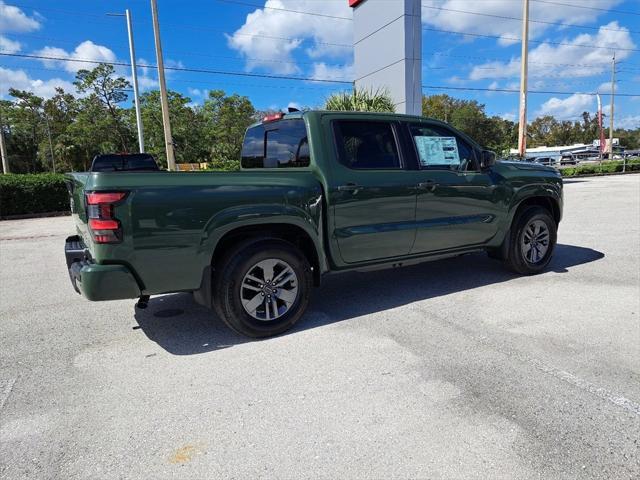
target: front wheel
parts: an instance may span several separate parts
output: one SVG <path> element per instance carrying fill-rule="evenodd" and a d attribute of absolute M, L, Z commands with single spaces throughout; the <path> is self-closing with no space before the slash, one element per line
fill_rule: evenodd
<path fill-rule="evenodd" d="M 557 225 L 548 211 L 541 207 L 532 207 L 525 210 L 515 219 L 511 233 L 508 255 L 506 262 L 510 269 L 520 274 L 527 275 L 537 274 L 544 270 L 551 260 L 557 239 Z"/>
<path fill-rule="evenodd" d="M 256 338 L 273 336 L 290 329 L 303 314 L 308 304 L 312 282 L 310 266 L 305 256 L 292 244 L 277 239 L 263 239 L 240 246 L 231 252 L 227 256 L 216 269 L 213 294 L 216 310 L 226 324 L 231 328 L 241 334 Z"/>

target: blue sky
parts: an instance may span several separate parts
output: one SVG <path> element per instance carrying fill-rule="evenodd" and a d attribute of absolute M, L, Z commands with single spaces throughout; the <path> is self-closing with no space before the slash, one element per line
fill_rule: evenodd
<path fill-rule="evenodd" d="M 353 24 L 347 0 L 204 0 L 187 2 L 158 0 L 165 60 L 168 66 L 235 72 L 341 80 L 351 80 Z M 531 0 L 530 89 L 572 93 L 529 95 L 529 120 L 546 113 L 573 121 L 584 110 L 596 113 L 596 99 L 590 93 L 601 91 L 607 112 L 610 87 L 610 58 L 614 49 L 619 60 L 617 92 L 640 95 L 640 0 Z M 444 87 L 438 90 L 424 89 L 424 94 L 445 93 L 461 98 L 476 99 L 486 105 L 487 113 L 516 119 L 519 95 L 492 91 L 472 91 L 464 88 L 517 89 L 519 85 L 520 30 L 521 0 L 423 0 L 423 84 Z M 110 12 L 132 11 L 138 63 L 155 64 L 149 1 L 143 0 L 23 1 L 0 0 L 0 52 L 61 58 L 129 62 L 125 19 L 105 15 Z M 195 104 L 201 102 L 210 88 L 247 95 L 258 109 L 285 108 L 289 105 L 318 107 L 329 93 L 349 85 L 178 71 L 168 71 L 167 86 L 190 97 Z M 39 95 L 50 96 L 57 85 L 72 91 L 74 72 L 88 64 L 64 61 L 21 58 L 0 55 L 0 96 L 5 97 L 9 86 L 35 91 Z M 640 127 L 640 97 L 617 97 L 616 116 L 621 127 Z M 143 91 L 157 87 L 154 69 L 142 68 L 140 72 Z M 120 66 L 118 72 L 128 77 L 129 69 Z M 294 10 L 321 15 L 306 15 L 284 10 Z M 399 0 L 366 0 L 381 3 Z"/>

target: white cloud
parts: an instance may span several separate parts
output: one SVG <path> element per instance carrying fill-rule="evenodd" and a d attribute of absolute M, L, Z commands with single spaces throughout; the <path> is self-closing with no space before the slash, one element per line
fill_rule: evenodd
<path fill-rule="evenodd" d="M 614 20 L 606 25 L 601 26 L 596 34 L 580 34 L 573 38 L 558 41 L 564 45 L 556 45 L 549 43 L 544 43 L 530 50 L 528 71 L 531 78 L 561 78 L 565 75 L 589 77 L 611 70 L 611 51 L 616 50 L 617 59 L 622 60 L 626 58 L 632 53 L 628 50 L 619 50 L 636 48 L 628 29 L 621 26 Z M 518 77 L 520 70 L 520 57 L 511 59 L 507 62 L 494 61 L 475 66 L 470 73 L 470 79 L 475 80 L 502 77 Z M 578 45 L 595 45 L 600 48 L 585 48 Z"/>
<path fill-rule="evenodd" d="M 1 35 L 0 36 L 0 49 L 5 53 L 15 53 L 21 51 L 21 46 L 20 42 L 11 40 Z"/>
<path fill-rule="evenodd" d="M 486 0 L 473 2 L 468 0 L 423 0 L 422 17 L 423 23 L 438 29 L 470 33 L 500 36 L 499 44 L 505 46 L 515 43 L 521 34 L 522 22 L 517 18 L 522 18 L 522 2 L 511 0 Z M 625 0 L 566 0 L 562 2 L 568 5 L 552 5 L 534 2 L 530 2 L 530 18 L 543 20 L 545 22 L 587 24 L 591 23 L 605 12 L 572 7 L 568 4 L 580 6 L 591 6 L 604 9 L 611 8 Z M 538 38 L 554 26 L 548 24 L 531 22 L 529 34 L 531 39 Z M 481 16 L 462 12 L 471 12 L 494 16 Z M 473 38 L 460 36 L 461 40 Z"/>
<path fill-rule="evenodd" d="M 36 95 L 46 98 L 49 98 L 55 95 L 55 88 L 59 87 L 68 92 L 72 92 L 76 89 L 71 82 L 59 78 L 55 78 L 46 80 L 36 79 L 30 78 L 24 70 L 13 70 L 0 67 L 0 97 L 6 97 L 10 87 L 22 90 L 26 90 L 32 92 Z"/>
<path fill-rule="evenodd" d="M 328 65 L 323 62 L 318 62 L 313 64 L 312 71 L 310 75 L 313 78 L 346 81 L 352 81 L 354 74 L 353 65 L 342 65 L 338 66 L 334 65 Z"/>
<path fill-rule="evenodd" d="M 511 112 L 505 112 L 501 114 L 500 113 L 499 117 L 505 120 L 512 121 L 512 122 L 515 121 L 516 117 L 515 113 Z"/>
<path fill-rule="evenodd" d="M 37 55 L 48 56 L 60 58 L 65 60 L 42 60 L 45 66 L 50 68 L 61 67 L 70 73 L 74 73 L 81 69 L 90 69 L 95 67 L 99 62 L 116 62 L 116 56 L 114 52 L 107 47 L 96 44 L 89 40 L 86 40 L 78 45 L 73 52 L 68 52 L 62 48 L 47 46 L 33 53 Z M 68 61 L 70 59 L 87 60 L 95 63 Z"/>
<path fill-rule="evenodd" d="M 247 69 L 263 68 L 279 74 L 290 74 L 300 72 L 300 68 L 294 60 L 293 53 L 303 48 L 307 56 L 313 59 L 327 56 L 336 58 L 347 58 L 351 56 L 351 49 L 335 45 L 340 44 L 352 45 L 353 39 L 353 26 L 351 21 L 306 15 L 268 8 L 258 9 L 247 15 L 245 23 L 228 38 L 229 47 L 242 53 L 245 58 Z M 295 10 L 350 18 L 352 14 L 347 1 L 331 2 L 321 2 L 310 0 L 266 0 L 265 7 Z"/>
<path fill-rule="evenodd" d="M 35 18 L 27 16 L 21 9 L 15 6 L 8 5 L 2 0 L 0 0 L 0 32 L 28 32 L 37 30 L 41 27 L 41 23 Z"/>
<path fill-rule="evenodd" d="M 0 0 L 0 33 L 22 33 L 37 30 L 41 27 L 39 20 L 35 18 L 27 16 L 21 9 L 15 6 L 7 5 L 4 1 Z M 21 43 L 15 40 L 12 40 L 0 34 L 0 50 L 6 53 L 15 53 L 21 50 Z"/>
<path fill-rule="evenodd" d="M 620 118 L 616 120 L 616 128 L 633 129 L 640 128 L 640 115 L 629 115 Z"/>
<path fill-rule="evenodd" d="M 555 97 L 551 98 L 542 104 L 536 113 L 535 116 L 551 115 L 560 118 L 568 118 L 577 116 L 584 112 L 592 109 L 595 101 L 595 97 L 587 94 L 576 93 L 566 98 L 562 99 Z"/>
<path fill-rule="evenodd" d="M 291 108 L 299 110 L 303 109 L 302 108 L 298 102 L 296 102 L 290 101 L 287 106 L 287 108 Z"/>

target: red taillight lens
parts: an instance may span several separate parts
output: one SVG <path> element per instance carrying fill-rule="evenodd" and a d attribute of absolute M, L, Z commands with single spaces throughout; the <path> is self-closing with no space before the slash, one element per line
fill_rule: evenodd
<path fill-rule="evenodd" d="M 126 192 L 93 192 L 86 194 L 87 202 L 88 205 L 92 205 L 107 204 L 115 203 L 121 200 L 126 196 Z"/>
<path fill-rule="evenodd" d="M 86 192 L 87 213 L 89 229 L 96 243 L 117 243 L 122 241 L 122 232 L 120 227 L 120 223 L 114 216 L 114 211 L 113 204 L 125 198 L 127 192 Z"/>
<path fill-rule="evenodd" d="M 116 220 L 107 220 L 95 219 L 91 218 L 89 221 L 89 225 L 92 230 L 115 230 L 119 228 L 119 222 Z"/>

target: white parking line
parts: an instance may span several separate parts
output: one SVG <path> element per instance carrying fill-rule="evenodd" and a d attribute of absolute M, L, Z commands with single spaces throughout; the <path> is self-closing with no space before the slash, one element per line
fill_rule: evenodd
<path fill-rule="evenodd" d="M 0 393 L 0 409 L 1 411 L 4 406 L 4 405 L 10 394 L 14 386 L 17 379 L 17 377 L 13 377 L 8 380 L 6 384 Z"/>

